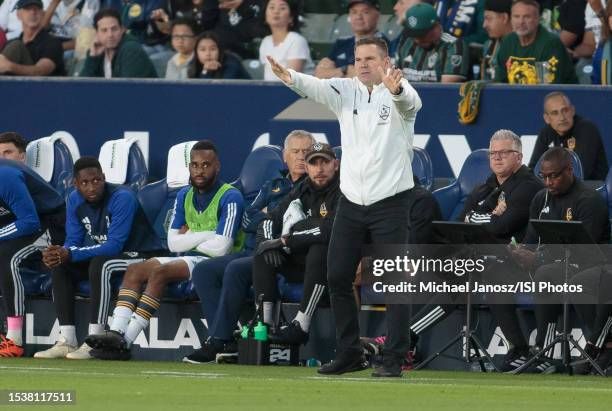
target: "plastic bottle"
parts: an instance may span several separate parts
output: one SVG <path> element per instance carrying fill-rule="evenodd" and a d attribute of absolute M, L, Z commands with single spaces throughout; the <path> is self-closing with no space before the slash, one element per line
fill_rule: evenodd
<path fill-rule="evenodd" d="M 254 339 L 256 340 L 263 341 L 268 341 L 268 337 L 267 326 L 262 322 L 260 320 L 254 328 Z"/>

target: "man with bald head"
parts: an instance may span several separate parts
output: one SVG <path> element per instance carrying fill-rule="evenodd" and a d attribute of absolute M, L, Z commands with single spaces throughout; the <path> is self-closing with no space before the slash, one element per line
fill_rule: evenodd
<path fill-rule="evenodd" d="M 546 125 L 539 133 L 531 159 L 528 166 L 533 169 L 541 156 L 549 147 L 563 147 L 575 152 L 581 160 L 584 180 L 605 180 L 608 170 L 608 163 L 602 138 L 596 125 L 590 121 L 578 115 L 568 96 L 561 92 L 557 91 L 548 94 L 544 99 L 544 110 L 543 117 Z"/>

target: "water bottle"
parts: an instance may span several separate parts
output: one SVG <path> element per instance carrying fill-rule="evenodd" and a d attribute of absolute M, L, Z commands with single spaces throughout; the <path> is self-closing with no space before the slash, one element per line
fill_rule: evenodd
<path fill-rule="evenodd" d="M 268 337 L 267 326 L 261 321 L 260 320 L 254 328 L 254 339 L 256 340 L 263 341 L 268 341 Z"/>

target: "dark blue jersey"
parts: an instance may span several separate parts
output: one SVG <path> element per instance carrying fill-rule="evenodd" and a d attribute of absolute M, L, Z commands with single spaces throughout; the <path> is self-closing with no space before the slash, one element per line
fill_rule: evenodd
<path fill-rule="evenodd" d="M 327 57 L 333 61 L 334 61 L 336 68 L 341 68 L 350 65 L 354 65 L 355 55 L 354 57 L 355 37 L 353 36 L 338 39 L 333 45 L 328 56 Z M 389 40 L 381 32 L 377 32 L 374 36 L 384 39 L 388 46 L 389 44 Z"/>
<path fill-rule="evenodd" d="M 36 172 L 19 162 L 4 159 L 0 159 L 0 240 L 8 240 L 41 232 L 41 217 L 60 211 L 64 206 L 63 198 L 55 189 L 41 178 Z"/>
<path fill-rule="evenodd" d="M 71 251 L 71 261 L 78 261 L 87 260 L 97 256 L 113 256 L 125 252 L 152 252 L 164 249 L 161 243 L 147 219 L 135 195 L 126 187 L 106 183 L 104 193 L 100 201 L 94 204 L 86 202 L 82 195 L 77 191 L 72 192 L 68 200 L 67 210 L 66 233 L 67 237 L 64 246 Z"/>

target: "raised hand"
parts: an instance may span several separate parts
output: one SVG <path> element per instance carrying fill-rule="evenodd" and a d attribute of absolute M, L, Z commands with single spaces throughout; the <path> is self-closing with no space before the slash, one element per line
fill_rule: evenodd
<path fill-rule="evenodd" d="M 391 93 L 395 95 L 399 94 L 401 87 L 401 81 L 403 77 L 403 72 L 399 69 L 394 67 L 390 67 L 384 70 L 382 66 L 378 66 L 378 70 L 382 78 L 382 81 L 387 88 Z"/>
<path fill-rule="evenodd" d="M 271 66 L 273 73 L 282 81 L 289 86 L 293 83 L 289 71 L 284 67 L 277 62 L 270 56 L 266 56 L 266 57 Z"/>

